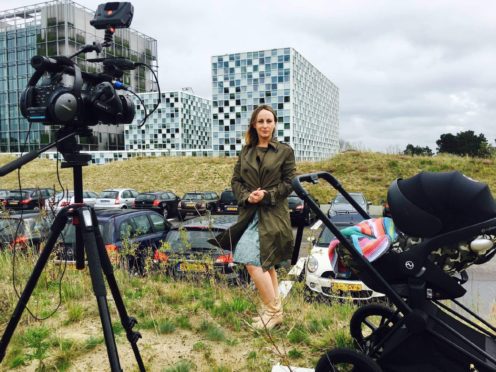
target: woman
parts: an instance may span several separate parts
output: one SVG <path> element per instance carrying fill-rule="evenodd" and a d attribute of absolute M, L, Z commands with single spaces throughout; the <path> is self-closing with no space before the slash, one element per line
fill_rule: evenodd
<path fill-rule="evenodd" d="M 270 105 L 261 105 L 256 108 L 252 114 L 249 127 L 245 136 L 246 145 L 242 149 L 234 169 L 231 183 L 239 205 L 239 220 L 225 233 L 221 234 L 215 244 L 227 249 L 235 246 L 234 261 L 246 265 L 247 270 L 257 289 L 262 303 L 262 313 L 254 320 L 253 327 L 260 329 L 270 329 L 282 322 L 283 316 L 282 305 L 279 296 L 279 288 L 276 270 L 274 266 L 280 262 L 292 258 L 293 236 L 290 221 L 287 197 L 292 192 L 291 181 L 295 174 L 295 160 L 293 151 L 290 146 L 278 142 L 274 137 L 277 120 L 277 115 Z"/>

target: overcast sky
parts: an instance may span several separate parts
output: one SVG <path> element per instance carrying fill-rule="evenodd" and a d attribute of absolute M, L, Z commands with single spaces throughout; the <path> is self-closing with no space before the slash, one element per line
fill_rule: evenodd
<path fill-rule="evenodd" d="M 453 0 L 400 1 L 396 0 L 343 1 L 325 0 L 195 0 L 142 0 L 134 2 L 134 18 L 131 27 L 158 40 L 159 82 L 163 91 L 192 87 L 196 94 L 211 99 L 211 80 L 210 57 L 219 54 L 286 47 L 293 47 L 340 88 L 340 138 L 352 143 L 363 149 L 387 152 L 403 150 L 409 143 L 436 149 L 435 142 L 441 134 L 472 130 L 477 134 L 482 133 L 495 146 L 496 130 L 494 123 L 496 106 L 496 3 L 492 0 L 463 1 Z M 28 0 L 0 0 L 0 11 L 36 3 Z M 102 1 L 82 0 L 76 2 L 94 10 Z"/>

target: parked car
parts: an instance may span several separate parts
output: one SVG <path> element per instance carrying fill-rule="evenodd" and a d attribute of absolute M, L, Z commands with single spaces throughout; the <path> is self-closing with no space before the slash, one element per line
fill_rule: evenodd
<path fill-rule="evenodd" d="M 0 213 L 5 207 L 6 201 L 4 201 L 8 198 L 9 194 L 9 190 L 5 189 L 0 189 Z"/>
<path fill-rule="evenodd" d="M 6 209 L 15 210 L 30 210 L 36 212 L 44 208 L 45 204 L 45 200 L 49 198 L 53 194 L 49 191 L 53 189 L 43 188 L 25 188 L 27 189 L 18 190 L 18 189 L 9 191 L 9 196 L 4 201 L 4 205 Z"/>
<path fill-rule="evenodd" d="M 334 217 L 338 215 L 343 214 L 358 213 L 354 207 L 345 199 L 343 195 L 339 194 L 329 203 L 331 203 L 328 214 L 334 221 Z M 367 201 L 364 194 L 360 192 L 351 192 L 350 195 L 362 208 L 365 212 L 369 213 L 369 207 L 372 203 Z"/>
<path fill-rule="evenodd" d="M 316 221 L 316 213 L 309 207 L 307 203 L 302 199 L 293 191 L 288 197 L 288 205 L 290 213 L 291 222 L 296 223 L 303 219 L 304 225 L 309 225 Z M 320 206 L 319 201 L 311 195 L 309 195 L 316 203 L 316 204 Z"/>
<path fill-rule="evenodd" d="M 105 247 L 113 264 L 116 264 L 120 262 L 119 256 L 124 256 L 128 259 L 124 261 L 127 265 L 130 272 L 134 273 L 143 274 L 145 270 L 145 261 L 146 257 L 153 258 L 153 252 L 161 245 L 172 226 L 163 216 L 154 211 L 148 210 L 96 210 L 96 214 Z M 60 260 L 74 261 L 74 257 L 76 240 L 75 237 L 75 226 L 70 221 L 64 229 L 61 237 L 58 243 L 58 255 Z"/>
<path fill-rule="evenodd" d="M 247 282 L 248 275 L 244 267 L 237 265 L 233 262 L 232 250 L 225 250 L 209 243 L 208 240 L 213 238 L 218 234 L 232 226 L 237 220 L 237 216 L 231 215 L 213 215 L 209 216 L 202 216 L 191 219 L 185 222 L 181 225 L 175 227 L 167 234 L 165 251 L 156 251 L 155 258 L 156 263 L 166 267 L 167 271 L 172 275 L 177 277 L 200 276 L 210 276 L 224 278 L 230 282 Z"/>
<path fill-rule="evenodd" d="M 5 214 L 0 217 L 0 245 L 1 249 L 13 249 L 14 247 L 18 250 L 26 251 L 30 248 L 34 249 L 35 252 L 39 252 L 40 248 L 50 233 L 51 219 L 38 213 L 24 213 L 22 214 Z"/>
<path fill-rule="evenodd" d="M 94 207 L 96 209 L 121 209 L 132 208 L 135 199 L 138 194 L 137 190 L 126 188 L 117 188 L 113 189 L 108 189 L 103 191 L 96 200 Z"/>
<path fill-rule="evenodd" d="M 217 205 L 219 198 L 218 194 L 215 192 L 207 191 L 205 192 L 189 192 L 184 195 L 181 200 L 178 206 L 178 215 L 182 220 L 188 214 L 199 215 L 203 215 L 208 211 L 215 212 L 217 208 Z"/>
<path fill-rule="evenodd" d="M 63 191 L 65 192 L 60 192 L 45 201 L 45 208 L 50 211 L 52 211 L 57 214 L 62 208 L 74 203 L 75 202 L 74 191 Z M 94 192 L 90 191 L 83 191 L 83 201 L 86 205 L 94 207 L 98 194 Z"/>
<path fill-rule="evenodd" d="M 147 192 L 138 194 L 134 201 L 133 208 L 138 209 L 149 209 L 154 210 L 161 214 L 166 218 L 177 216 L 178 212 L 178 205 L 180 201 L 179 197 L 173 193 L 169 191 L 157 191 L 155 192 Z"/>
<path fill-rule="evenodd" d="M 217 213 L 226 214 L 238 214 L 238 203 L 232 189 L 226 189 L 221 193 L 217 207 Z"/>
<path fill-rule="evenodd" d="M 332 266 L 329 257 L 329 244 L 335 237 L 333 233 L 325 226 L 320 231 L 320 233 L 313 246 L 305 264 L 305 297 L 308 299 L 361 302 L 359 301 L 369 301 L 377 299 L 385 299 L 384 294 L 374 291 L 368 287 L 361 281 L 346 267 L 338 261 L 337 273 Z M 353 221 L 346 223 L 334 223 L 340 229 L 356 224 Z"/>

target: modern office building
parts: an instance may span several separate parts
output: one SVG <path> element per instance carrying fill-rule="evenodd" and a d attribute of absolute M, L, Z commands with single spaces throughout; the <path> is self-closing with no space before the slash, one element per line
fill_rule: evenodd
<path fill-rule="evenodd" d="M 319 160 L 327 158 L 339 151 L 339 92 L 337 86 L 333 83 L 293 48 L 277 49 L 221 55 L 212 57 L 212 125 L 213 129 L 212 136 L 213 154 L 219 156 L 234 156 L 238 154 L 244 142 L 243 138 L 248 126 L 250 115 L 254 108 L 260 104 L 270 104 L 278 113 L 277 135 L 278 139 L 291 145 L 295 151 L 296 160 Z"/>
<path fill-rule="evenodd" d="M 34 71 L 30 65 L 31 58 L 35 55 L 43 55 L 47 56 L 62 55 L 71 56 L 84 45 L 91 44 L 95 41 L 102 42 L 104 38 L 104 31 L 94 29 L 89 23 L 95 12 L 69 0 L 57 0 L 0 12 L 0 152 L 15 152 L 31 150 L 53 141 L 56 126 L 46 126 L 39 124 L 32 124 L 27 138 L 29 123 L 22 116 L 18 108 L 18 100 L 28 81 Z M 114 44 L 105 50 L 98 56 L 95 52 L 79 55 L 76 60 L 83 71 L 92 72 L 102 72 L 102 64 L 89 62 L 88 59 L 99 57 L 124 57 L 136 62 L 144 62 L 157 71 L 157 40 L 131 29 L 117 29 L 114 35 Z M 94 127 L 95 137 L 81 140 L 84 150 L 115 150 L 124 149 L 123 125 L 115 126 L 99 125 Z M 156 87 L 150 72 L 142 67 L 124 74 L 123 81 L 137 92 L 153 91 Z"/>
<path fill-rule="evenodd" d="M 137 111 L 133 123 L 125 126 L 124 138 L 126 150 L 168 150 L 186 152 L 193 150 L 211 150 L 211 101 L 185 91 L 161 93 L 161 105 L 147 120 L 143 126 L 139 126 L 146 114 L 142 104 Z M 158 94 L 154 92 L 138 94 L 142 99 L 147 112 L 151 111 L 157 102 Z M 134 101 L 138 105 L 138 100 Z"/>

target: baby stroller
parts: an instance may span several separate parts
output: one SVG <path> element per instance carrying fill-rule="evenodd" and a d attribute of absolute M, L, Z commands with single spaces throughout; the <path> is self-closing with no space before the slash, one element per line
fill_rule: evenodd
<path fill-rule="evenodd" d="M 376 255 L 369 261 L 350 240 L 346 238 L 311 200 L 301 183 L 306 182 L 316 183 L 320 179 L 327 181 L 351 203 L 362 216 L 367 215 L 348 194 L 331 174 L 323 172 L 298 176 L 293 181 L 293 186 L 297 194 L 304 199 L 328 228 L 335 234 L 341 245 L 353 259 L 354 268 L 363 282 L 372 289 L 386 294 L 389 300 L 394 306 L 390 308 L 375 304 L 370 304 L 360 308 L 354 313 L 350 322 L 350 332 L 355 342 L 356 350 L 342 348 L 331 350 L 321 357 L 316 367 L 317 372 L 348 370 L 366 372 L 383 371 L 387 372 L 482 371 L 496 371 L 496 329 L 490 324 L 456 300 L 464 295 L 466 291 L 462 285 L 469 279 L 465 270 L 469 265 L 487 263 L 496 253 L 496 205 L 487 185 L 472 180 L 457 172 L 435 173 L 421 173 L 409 179 L 393 181 L 388 191 L 388 202 L 394 223 L 403 239 L 401 243 L 390 241 L 380 255 Z M 380 317 L 380 322 L 373 325 L 368 321 L 373 317 Z M 455 303 L 458 310 L 451 308 L 450 302 Z M 368 325 L 370 332 L 366 334 L 364 330 Z"/>

